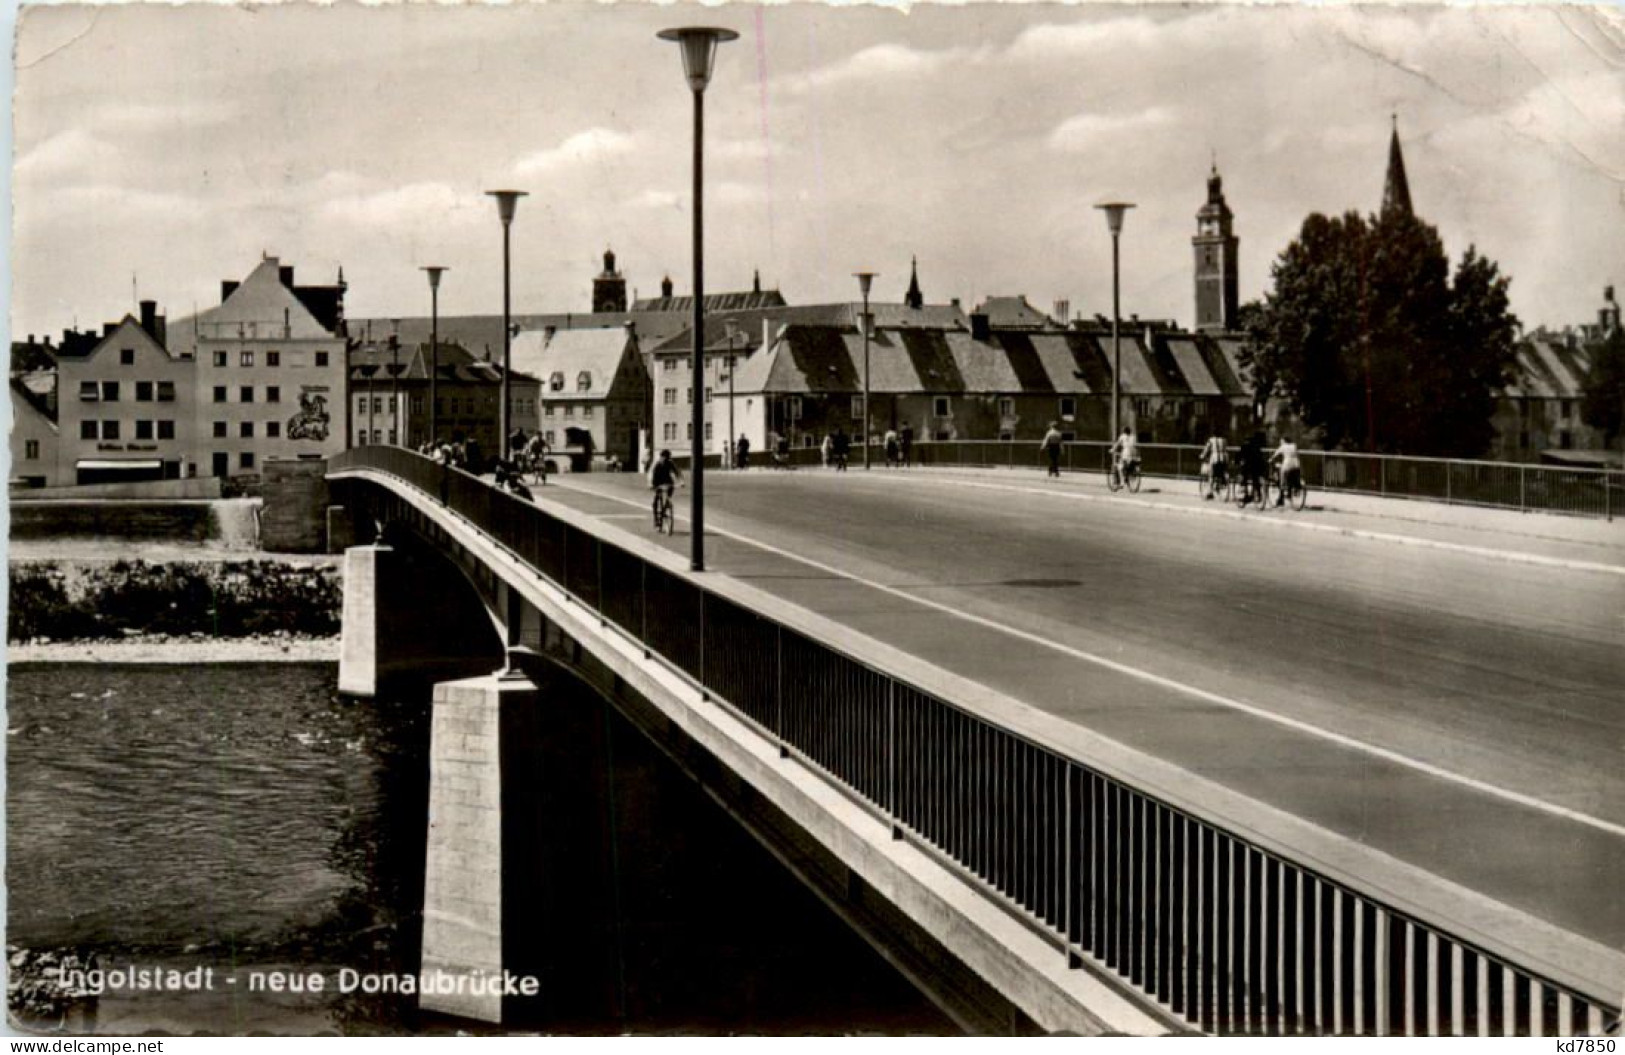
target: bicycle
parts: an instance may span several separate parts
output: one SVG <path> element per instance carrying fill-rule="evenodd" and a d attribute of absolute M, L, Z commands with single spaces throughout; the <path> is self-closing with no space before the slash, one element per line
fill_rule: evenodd
<path fill-rule="evenodd" d="M 1234 501 L 1238 508 L 1244 508 L 1250 503 L 1255 503 L 1258 510 L 1266 507 L 1269 488 L 1268 480 L 1264 478 L 1251 478 L 1243 473 L 1241 477 L 1234 485 L 1231 493 Z"/>
<path fill-rule="evenodd" d="M 1199 493 L 1205 498 L 1216 498 L 1223 503 L 1232 500 L 1235 487 L 1234 480 L 1230 473 L 1226 462 L 1215 462 L 1210 464 L 1207 475 L 1199 478 Z"/>
<path fill-rule="evenodd" d="M 675 518 L 671 493 L 671 488 L 665 486 L 655 487 L 653 506 L 654 525 L 657 533 L 663 532 L 668 535 L 674 534 L 675 524 Z"/>
<path fill-rule="evenodd" d="M 1132 493 L 1138 493 L 1141 485 L 1141 478 L 1138 461 L 1132 461 L 1125 463 L 1116 458 L 1108 475 L 1108 486 L 1111 491 L 1115 492 L 1125 487 Z"/>
<path fill-rule="evenodd" d="M 539 486 L 545 486 L 547 474 L 547 451 L 539 452 L 522 451 L 514 456 L 517 475 L 521 482 L 531 482 Z"/>
<path fill-rule="evenodd" d="M 1304 510 L 1307 500 L 1307 489 L 1302 480 L 1301 471 L 1297 472 L 1291 484 L 1283 484 L 1281 472 L 1278 467 L 1271 466 L 1269 484 L 1266 490 L 1266 495 L 1272 490 L 1277 498 L 1277 504 L 1287 505 L 1298 511 Z"/>

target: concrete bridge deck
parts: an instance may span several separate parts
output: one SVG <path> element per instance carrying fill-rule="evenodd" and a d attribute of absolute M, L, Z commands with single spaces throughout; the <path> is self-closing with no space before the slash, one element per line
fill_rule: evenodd
<path fill-rule="evenodd" d="M 1188 483 L 1117 499 L 1086 478 L 1052 482 L 1013 473 L 854 472 L 707 474 L 710 566 L 948 670 L 1276 807 L 1609 948 L 1625 948 L 1625 903 L 1617 896 L 1625 863 L 1625 707 L 1621 697 L 1625 569 L 1610 526 L 1512 514 L 1435 514 L 1417 502 L 1386 518 L 1364 510 L 1226 515 L 1196 500 Z M 647 495 L 636 477 L 580 476 L 538 492 L 536 497 L 645 532 Z M 684 517 L 670 548 L 687 550 Z"/>

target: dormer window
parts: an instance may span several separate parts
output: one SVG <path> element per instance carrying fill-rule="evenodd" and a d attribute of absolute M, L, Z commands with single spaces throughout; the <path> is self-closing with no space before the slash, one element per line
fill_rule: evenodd
<path fill-rule="evenodd" d="M 588 371 L 583 371 L 578 374 L 577 381 L 577 392 L 587 392 L 591 390 L 592 384 L 591 373 Z"/>
<path fill-rule="evenodd" d="M 550 375 L 549 385 L 550 391 L 559 392 L 564 391 L 564 375 L 560 372 L 555 372 Z"/>

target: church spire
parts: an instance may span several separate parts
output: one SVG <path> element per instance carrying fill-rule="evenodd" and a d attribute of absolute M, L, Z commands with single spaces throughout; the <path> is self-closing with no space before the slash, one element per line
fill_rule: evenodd
<path fill-rule="evenodd" d="M 1400 143 L 1397 132 L 1397 113 L 1393 118 L 1393 129 L 1391 136 L 1388 165 L 1381 212 L 1382 216 L 1386 217 L 1392 214 L 1411 216 L 1413 212 Z"/>
<path fill-rule="evenodd" d="M 905 304 L 915 310 L 920 310 L 923 306 L 923 296 L 918 282 L 917 271 L 917 257 L 911 257 L 911 280 L 905 296 Z"/>

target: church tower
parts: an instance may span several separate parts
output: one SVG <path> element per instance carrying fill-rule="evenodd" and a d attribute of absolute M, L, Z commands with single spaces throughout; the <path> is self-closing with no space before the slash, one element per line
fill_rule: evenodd
<path fill-rule="evenodd" d="M 612 250 L 606 249 L 603 260 L 603 272 L 593 281 L 592 312 L 597 313 L 615 313 L 627 311 L 626 282 L 621 273 L 616 270 L 616 259 Z"/>
<path fill-rule="evenodd" d="M 1408 216 L 1413 215 L 1411 199 L 1400 144 L 1397 133 L 1397 115 L 1395 115 L 1390 144 L 1389 158 L 1381 211 L 1383 218 L 1393 214 Z"/>
<path fill-rule="evenodd" d="M 1233 215 L 1224 199 L 1221 179 L 1215 165 L 1208 179 L 1208 199 L 1197 214 L 1197 233 L 1192 240 L 1195 256 L 1196 328 L 1200 332 L 1225 332 L 1235 328 L 1238 308 L 1238 284 L 1237 275 L 1238 241 L 1232 229 Z"/>
<path fill-rule="evenodd" d="M 923 294 L 918 283 L 917 266 L 917 258 L 911 258 L 911 274 L 910 283 L 904 297 L 904 304 L 913 310 L 922 310 L 924 302 Z"/>

